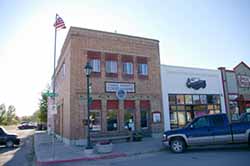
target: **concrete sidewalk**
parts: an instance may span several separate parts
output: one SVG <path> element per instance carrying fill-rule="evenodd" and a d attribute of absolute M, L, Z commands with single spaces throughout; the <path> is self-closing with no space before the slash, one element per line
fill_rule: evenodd
<path fill-rule="evenodd" d="M 113 143 L 113 152 L 106 154 L 99 154 L 95 153 L 87 156 L 84 152 L 84 147 L 75 146 L 67 145 L 58 140 L 54 139 L 54 147 L 53 145 L 53 141 L 52 137 L 45 132 L 35 132 L 35 152 L 37 161 L 37 165 L 46 165 L 54 163 L 58 163 L 89 160 L 110 159 L 120 157 L 124 157 L 142 154 L 146 153 L 150 153 L 160 151 L 163 147 L 161 143 L 161 139 L 151 138 L 145 138 L 140 142 L 131 142 Z"/>

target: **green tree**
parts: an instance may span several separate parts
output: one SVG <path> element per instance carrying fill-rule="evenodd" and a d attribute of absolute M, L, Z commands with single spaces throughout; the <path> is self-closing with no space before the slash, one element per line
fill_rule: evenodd
<path fill-rule="evenodd" d="M 47 101 L 48 103 L 48 98 L 46 94 L 44 93 L 43 92 L 41 97 L 43 98 L 40 99 L 39 110 L 40 113 L 38 114 L 38 118 L 40 121 L 41 122 L 47 123 L 47 115 L 48 109 L 48 105 Z"/>
<path fill-rule="evenodd" d="M 3 125 L 8 125 L 17 124 L 19 122 L 19 118 L 16 115 L 16 110 L 14 106 L 12 105 L 9 106 L 7 112 L 6 110 L 6 106 L 3 104 L 1 104 L 0 107 L 0 124 Z"/>
<path fill-rule="evenodd" d="M 5 104 L 1 104 L 0 107 L 0 124 L 3 124 L 6 118 L 6 109 Z"/>

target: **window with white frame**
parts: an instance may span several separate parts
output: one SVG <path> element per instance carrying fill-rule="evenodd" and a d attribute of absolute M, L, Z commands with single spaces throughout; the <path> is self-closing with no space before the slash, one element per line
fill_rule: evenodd
<path fill-rule="evenodd" d="M 100 72 L 100 60 L 98 59 L 92 59 L 91 58 L 90 63 L 93 69 L 92 71 L 95 72 Z"/>
<path fill-rule="evenodd" d="M 109 73 L 117 73 L 117 61 L 106 61 L 106 72 Z"/>
<path fill-rule="evenodd" d="M 123 73 L 131 75 L 133 74 L 133 63 L 129 62 L 125 62 L 124 64 L 123 62 Z"/>
<path fill-rule="evenodd" d="M 148 75 L 148 64 L 138 64 L 138 73 L 141 75 Z"/>

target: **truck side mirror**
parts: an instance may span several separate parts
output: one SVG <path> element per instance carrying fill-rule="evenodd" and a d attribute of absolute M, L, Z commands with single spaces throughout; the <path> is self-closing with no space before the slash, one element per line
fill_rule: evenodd
<path fill-rule="evenodd" d="M 190 126 L 190 129 L 193 129 L 194 127 L 194 125 L 192 123 Z"/>

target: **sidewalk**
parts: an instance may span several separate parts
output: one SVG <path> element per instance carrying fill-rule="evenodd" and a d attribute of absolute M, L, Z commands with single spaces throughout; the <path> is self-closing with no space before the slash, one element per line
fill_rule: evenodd
<path fill-rule="evenodd" d="M 142 154 L 146 153 L 150 153 L 160 151 L 163 147 L 160 138 L 144 138 L 142 142 L 131 142 L 113 143 L 113 152 L 106 154 L 99 154 L 95 153 L 87 156 L 84 152 L 84 147 L 75 146 L 67 145 L 55 139 L 54 144 L 54 153 L 53 151 L 52 136 L 50 136 L 45 132 L 35 132 L 35 152 L 37 161 L 37 165 L 45 165 L 54 163 L 58 163 L 89 160 L 110 159 L 120 157 L 124 157 Z"/>

